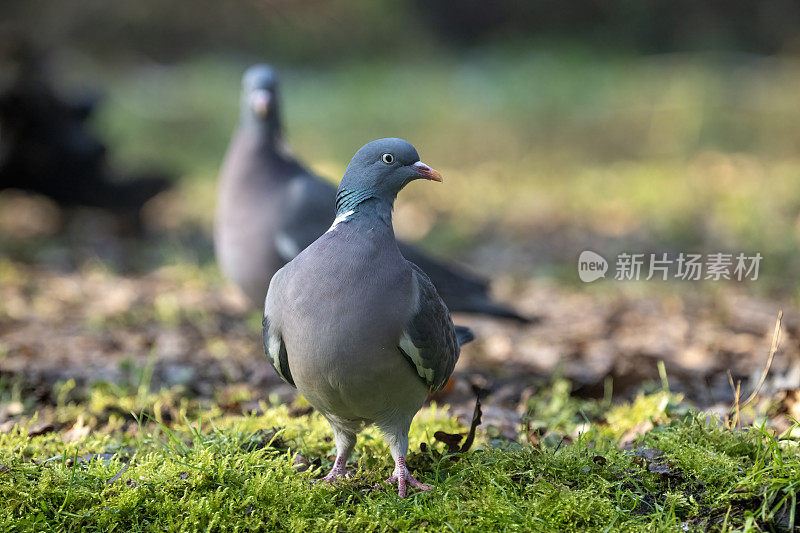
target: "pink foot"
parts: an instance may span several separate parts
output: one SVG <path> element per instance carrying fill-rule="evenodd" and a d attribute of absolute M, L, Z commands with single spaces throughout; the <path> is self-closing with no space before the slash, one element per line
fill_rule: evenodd
<path fill-rule="evenodd" d="M 333 483 L 337 479 L 341 477 L 351 477 L 346 471 L 346 459 L 341 456 L 337 456 L 334 464 L 330 472 L 324 477 L 314 482 L 320 482 Z"/>
<path fill-rule="evenodd" d="M 408 484 L 415 488 L 425 491 L 429 491 L 433 489 L 433 487 L 424 484 L 415 479 L 410 473 L 405 464 L 405 460 L 402 456 L 397 459 L 395 469 L 392 475 L 383 482 L 386 483 L 398 483 L 398 491 L 399 497 L 404 498 L 406 495 Z"/>

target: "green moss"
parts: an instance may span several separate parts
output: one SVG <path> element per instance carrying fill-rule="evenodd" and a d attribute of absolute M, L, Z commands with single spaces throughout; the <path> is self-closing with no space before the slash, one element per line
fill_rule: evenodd
<path fill-rule="evenodd" d="M 178 388 L 144 396 L 108 386 L 93 386 L 83 402 L 69 402 L 70 383 L 61 388 L 54 416 L 61 421 L 80 420 L 96 429 L 70 442 L 75 426 L 29 438 L 36 417 L 0 437 L 0 495 L 7 511 L 0 517 L 0 530 L 180 531 L 311 530 L 551 531 L 556 530 L 621 531 L 740 528 L 747 524 L 773 524 L 796 494 L 800 464 L 795 445 L 776 439 L 761 427 L 731 432 L 714 419 L 669 408 L 675 399 L 662 392 L 608 409 L 601 405 L 569 400 L 566 385 L 559 381 L 531 401 L 553 407 L 542 411 L 543 433 L 551 423 L 559 437 L 555 443 L 524 444 L 490 438 L 481 431 L 475 448 L 454 462 L 433 438 L 434 431 L 463 432 L 455 420 L 434 405 L 419 413 L 412 427 L 409 467 L 424 482 L 434 484 L 436 490 L 400 500 L 395 491 L 374 489 L 393 467 L 387 448 L 373 427 L 359 435 L 350 478 L 333 486 L 310 483 L 330 466 L 334 448 L 327 422 L 316 413 L 299 415 L 302 399 L 295 407 L 260 404 L 260 412 L 226 415 L 218 406 L 187 399 Z M 620 449 L 618 436 L 646 420 L 654 425 L 629 449 Z M 303 473 L 295 470 L 298 455 L 307 459 L 313 467 Z M 597 411 L 597 421 L 579 423 L 592 408 Z M 247 392 L 230 393 L 244 401 Z M 126 410 L 143 413 L 133 417 Z"/>

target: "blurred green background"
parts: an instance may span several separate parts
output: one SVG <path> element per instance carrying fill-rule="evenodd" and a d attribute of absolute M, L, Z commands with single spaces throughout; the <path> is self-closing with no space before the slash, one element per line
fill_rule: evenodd
<path fill-rule="evenodd" d="M 581 250 L 590 248 L 612 259 L 618 252 L 760 252 L 764 257 L 759 281 L 742 284 L 744 289 L 796 301 L 800 298 L 800 125 L 800 6 L 788 1 L 707 2 L 607 1 L 465 3 L 380 1 L 317 2 L 261 1 L 133 2 L 109 3 L 98 0 L 55 2 L 10 0 L 0 8 L 0 33 L 7 39 L 28 39 L 49 52 L 55 77 L 66 90 L 102 89 L 107 97 L 94 126 L 110 144 L 114 161 L 130 168 L 156 162 L 180 175 L 178 188 L 148 211 L 150 229 L 173 243 L 171 259 L 209 264 L 211 255 L 192 253 L 179 235 L 209 235 L 213 214 L 216 174 L 236 122 L 240 74 L 252 62 L 271 62 L 281 70 L 287 140 L 297 157 L 325 177 L 337 182 L 354 151 L 368 140 L 389 135 L 406 138 L 447 178 L 443 187 L 409 187 L 398 205 L 399 234 L 418 240 L 434 254 L 459 258 L 480 272 L 520 279 L 538 275 L 578 284 L 574 265 Z M 19 249 L 11 223 L 1 240 L 8 249 Z M 35 233 L 26 237 L 26 246 L 52 238 Z M 0 212 L 12 203 L 0 193 Z M 682 290 L 695 291 L 700 284 L 681 283 Z M 666 285 L 653 282 L 639 285 L 658 290 Z"/>

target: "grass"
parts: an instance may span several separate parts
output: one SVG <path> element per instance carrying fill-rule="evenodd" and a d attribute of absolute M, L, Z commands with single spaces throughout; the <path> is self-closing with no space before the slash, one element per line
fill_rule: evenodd
<path fill-rule="evenodd" d="M 21 531 L 78 530 L 100 531 L 271 530 L 387 531 L 413 529 L 436 531 L 545 531 L 566 530 L 613 531 L 758 530 L 789 527 L 798 520 L 791 515 L 799 486 L 800 462 L 795 441 L 773 435 L 763 426 L 731 431 L 713 417 L 688 411 L 676 396 L 661 391 L 618 406 L 570 399 L 568 385 L 558 381 L 530 400 L 528 420 L 538 419 L 538 431 L 523 423 L 517 439 L 492 437 L 493 427 L 482 428 L 475 448 L 455 461 L 433 437 L 435 431 L 459 432 L 465 429 L 434 404 L 418 415 L 412 428 L 409 467 L 424 482 L 436 485 L 434 491 L 399 499 L 394 490 L 375 490 L 374 485 L 389 474 L 392 465 L 388 450 L 373 427 L 360 435 L 352 467 L 353 478 L 331 486 L 310 483 L 330 466 L 334 447 L 324 418 L 299 406 L 259 404 L 257 408 L 238 414 L 188 398 L 178 388 L 142 395 L 139 387 L 95 386 L 80 398 L 69 385 L 62 388 L 52 418 L 64 428 L 43 433 L 36 416 L 0 436 L 0 494 L 7 510 L 0 518 L 0 529 Z M 630 438 L 631 427 L 650 421 L 651 429 Z M 298 463 L 311 466 L 306 472 L 296 472 Z"/>

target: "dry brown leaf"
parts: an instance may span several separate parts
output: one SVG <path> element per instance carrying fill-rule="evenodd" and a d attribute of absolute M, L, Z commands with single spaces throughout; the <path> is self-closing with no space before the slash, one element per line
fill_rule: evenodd
<path fill-rule="evenodd" d="M 62 441 L 65 443 L 74 442 L 85 438 L 89 433 L 91 429 L 89 426 L 85 425 L 84 420 L 82 415 L 79 415 L 76 421 L 69 429 L 62 433 Z"/>

